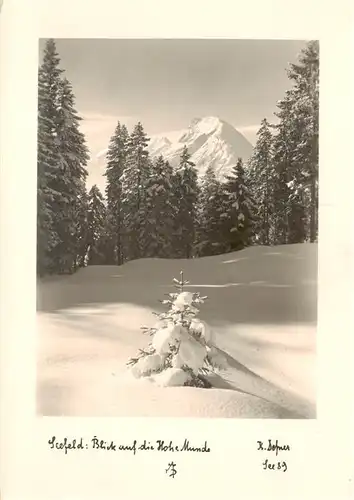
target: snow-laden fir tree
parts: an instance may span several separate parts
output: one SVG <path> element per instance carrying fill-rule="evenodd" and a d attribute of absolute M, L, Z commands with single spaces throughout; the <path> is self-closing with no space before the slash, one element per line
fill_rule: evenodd
<path fill-rule="evenodd" d="M 196 225 L 196 243 L 195 248 L 198 256 L 214 255 L 222 253 L 226 250 L 223 231 L 223 217 L 224 213 L 223 200 L 223 185 L 216 177 L 214 168 L 210 165 L 207 169 L 200 186 L 197 208 Z"/>
<path fill-rule="evenodd" d="M 71 86 L 67 79 L 62 77 L 63 70 L 59 68 L 60 60 L 54 40 L 47 40 L 45 48 L 42 63 L 39 69 L 38 82 L 38 187 L 37 191 L 38 205 L 38 215 L 37 262 L 39 274 L 65 272 L 73 272 L 82 260 L 82 224 L 84 217 L 86 188 L 85 183 L 87 172 L 85 168 L 88 160 L 88 151 L 83 134 L 79 131 L 80 119 L 75 108 L 74 97 Z"/>
<path fill-rule="evenodd" d="M 213 342 L 212 333 L 207 324 L 198 319 L 198 306 L 204 303 L 206 298 L 197 293 L 188 292 L 184 289 L 189 282 L 184 280 L 182 271 L 179 280 L 174 279 L 174 284 L 177 291 L 169 294 L 169 298 L 162 301 L 163 304 L 169 307 L 168 312 L 157 314 L 158 322 L 153 328 L 143 327 L 144 332 L 152 337 L 146 349 L 140 350 L 137 356 L 130 359 L 127 364 L 135 378 L 150 377 L 158 384 L 164 386 L 184 386 L 211 387 L 205 375 L 221 366 L 223 362 L 221 357 Z"/>
<path fill-rule="evenodd" d="M 308 224 L 308 237 L 311 242 L 316 241 L 318 230 L 318 175 L 319 153 L 319 41 L 312 41 L 301 51 L 297 64 L 291 64 L 288 75 L 294 86 L 293 93 L 294 97 L 293 106 L 293 113 L 297 123 L 297 140 L 294 152 L 294 161 L 297 166 L 297 175 L 291 188 L 297 199 L 303 198 L 306 205 Z"/>
<path fill-rule="evenodd" d="M 118 122 L 114 133 L 110 140 L 107 155 L 107 164 L 105 174 L 107 181 L 106 189 L 107 209 L 110 219 L 110 223 L 109 228 L 110 234 L 107 234 L 107 263 L 121 265 L 124 261 L 122 240 L 123 224 L 122 201 L 122 186 L 121 179 L 126 163 L 129 136 L 128 131 L 125 125 Z"/>
<path fill-rule="evenodd" d="M 224 186 L 225 198 L 225 204 L 224 202 L 225 211 L 223 216 L 226 239 L 228 246 L 228 251 L 232 251 L 239 250 L 247 246 L 251 243 L 253 218 L 252 214 L 254 210 L 254 203 L 248 187 L 246 183 L 245 174 L 242 160 L 240 157 L 237 163 L 230 175 L 226 177 L 226 182 Z"/>
<path fill-rule="evenodd" d="M 58 145 L 59 159 L 52 185 L 61 193 L 61 197 L 55 208 L 55 225 L 60 241 L 52 251 L 52 256 L 57 272 L 72 272 L 76 269 L 79 251 L 80 212 L 83 208 L 81 201 L 86 191 L 86 179 L 88 174 L 86 167 L 89 157 L 84 135 L 80 130 L 81 119 L 75 108 L 75 100 L 71 85 L 67 79 L 63 78 L 60 82 L 58 96 L 56 141 Z"/>
<path fill-rule="evenodd" d="M 43 60 L 38 73 L 38 98 L 37 161 L 37 273 L 42 275 L 55 269 L 50 252 L 60 241 L 55 225 L 56 205 L 61 202 L 61 193 L 56 189 L 55 182 L 59 157 L 59 147 L 56 139 L 57 121 L 57 112 L 61 70 L 59 66 L 60 60 L 53 40 L 48 40 L 44 51 Z"/>
<path fill-rule="evenodd" d="M 169 163 L 164 160 L 163 156 L 160 156 L 151 163 L 150 174 L 150 178 L 146 181 L 145 194 L 145 238 L 142 243 L 143 247 L 142 251 L 145 257 L 154 257 L 167 258 L 171 257 L 173 251 L 172 244 L 172 236 L 175 213 L 175 208 L 173 204 L 173 198 L 171 195 L 173 170 Z"/>
<path fill-rule="evenodd" d="M 102 195 L 97 185 L 93 185 L 88 194 L 88 231 L 87 235 L 88 255 L 88 265 L 95 265 L 102 264 L 104 260 L 102 241 L 104 231 L 106 214 L 106 209 Z"/>
<path fill-rule="evenodd" d="M 292 88 L 286 92 L 285 97 L 278 102 L 276 115 L 280 121 L 275 125 L 274 150 L 273 158 L 275 177 L 274 202 L 274 243 L 280 244 L 289 243 L 299 243 L 306 240 L 315 241 L 317 237 L 318 225 L 318 106 L 319 63 L 318 42 L 310 42 L 300 55 L 298 64 L 291 64 L 288 75 L 293 84 Z"/>
<path fill-rule="evenodd" d="M 298 126 L 297 120 L 293 113 L 294 91 L 292 90 L 286 92 L 285 98 L 278 102 L 278 111 L 276 115 L 279 119 L 279 123 L 273 127 L 276 132 L 273 141 L 273 160 L 274 172 L 273 179 L 274 191 L 273 195 L 274 213 L 272 219 L 273 223 L 272 232 L 272 244 L 283 244 L 300 242 L 304 240 L 304 218 L 300 217 L 298 221 L 297 228 L 294 228 L 292 222 L 296 213 L 303 213 L 303 206 L 301 206 L 301 199 L 297 199 L 297 190 L 299 175 L 299 170 L 294 161 L 294 152 L 297 146 L 298 136 L 297 130 Z M 294 232 L 303 234 L 299 239 L 289 238 L 290 232 L 294 234 Z M 301 230 L 299 226 L 301 223 Z"/>
<path fill-rule="evenodd" d="M 127 154 L 124 170 L 121 177 L 122 200 L 121 204 L 123 219 L 122 223 L 124 227 L 122 234 L 123 240 L 123 250 L 125 259 L 129 260 L 136 259 L 143 257 L 142 248 L 142 243 L 146 237 L 145 224 L 146 217 L 145 210 L 145 187 L 150 176 L 150 164 L 147 146 L 149 141 L 140 121 L 135 127 L 129 138 Z"/>
<path fill-rule="evenodd" d="M 274 206 L 274 183 L 273 148 L 273 138 L 271 130 L 271 126 L 267 120 L 263 118 L 260 128 L 257 133 L 257 140 L 248 168 L 248 177 L 252 196 L 255 201 L 254 225 L 255 243 L 263 245 L 268 245 L 272 243 L 271 238 L 273 222 Z"/>
<path fill-rule="evenodd" d="M 173 199 L 176 206 L 176 214 L 174 226 L 174 242 L 175 256 L 181 258 L 191 258 L 193 255 L 193 250 L 195 239 L 196 208 L 198 196 L 198 175 L 194 163 L 190 160 L 191 157 L 186 146 L 184 146 L 177 169 L 176 169 L 173 181 Z"/>

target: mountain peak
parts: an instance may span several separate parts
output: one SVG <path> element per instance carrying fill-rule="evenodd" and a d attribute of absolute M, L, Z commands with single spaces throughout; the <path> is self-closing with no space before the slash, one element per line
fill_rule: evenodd
<path fill-rule="evenodd" d="M 222 121 L 218 117 L 210 116 L 200 118 L 194 118 L 191 122 L 186 132 L 181 136 L 180 141 L 184 143 L 189 142 L 198 137 L 206 137 L 218 131 L 220 132 L 222 127 Z"/>
<path fill-rule="evenodd" d="M 200 175 L 204 175 L 207 168 L 210 165 L 214 167 L 215 172 L 220 179 L 229 174 L 232 168 L 240 157 L 247 162 L 252 152 L 252 145 L 247 141 L 243 135 L 239 132 L 230 124 L 216 116 L 206 116 L 201 118 L 194 118 L 186 130 L 182 130 L 174 139 L 167 133 L 156 136 L 149 146 L 150 153 L 153 157 L 161 154 L 173 165 L 177 165 L 184 146 L 187 146 L 188 150 L 191 155 L 191 160 L 195 163 Z"/>
<path fill-rule="evenodd" d="M 194 118 L 191 123 L 190 128 L 198 128 L 201 133 L 205 133 L 207 134 L 212 132 L 222 125 L 222 120 L 219 118 L 215 116 L 205 116 L 207 117 L 199 118 Z"/>

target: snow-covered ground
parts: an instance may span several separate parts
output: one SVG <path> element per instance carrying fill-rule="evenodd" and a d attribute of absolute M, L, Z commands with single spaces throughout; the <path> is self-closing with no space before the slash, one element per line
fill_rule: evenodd
<path fill-rule="evenodd" d="M 143 259 L 120 266 L 94 266 L 83 269 L 74 275 L 44 279 L 38 286 L 38 325 L 39 339 L 38 370 L 38 413 L 45 415 L 100 416 L 142 416 L 272 418 L 315 418 L 315 389 L 317 273 L 317 244 L 298 244 L 271 248 L 255 247 L 231 254 L 188 260 Z M 149 338 L 142 334 L 140 327 L 153 325 L 156 321 L 153 311 L 159 312 L 165 309 L 159 301 L 172 289 L 172 279 L 178 276 L 182 268 L 191 290 L 207 295 L 209 299 L 201 306 L 199 317 L 212 327 L 216 344 L 227 361 L 225 369 L 213 377 L 213 389 L 182 387 L 159 387 L 150 382 L 132 379 L 126 369 L 127 360 L 148 343 Z"/>

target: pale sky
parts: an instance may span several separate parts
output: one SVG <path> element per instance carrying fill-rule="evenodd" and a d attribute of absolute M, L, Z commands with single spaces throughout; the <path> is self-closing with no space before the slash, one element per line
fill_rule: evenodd
<path fill-rule="evenodd" d="M 187 128 L 193 118 L 207 116 L 217 116 L 235 126 L 253 144 L 261 121 L 265 117 L 273 121 L 277 102 L 291 85 L 287 77 L 286 70 L 290 62 L 296 62 L 299 52 L 306 45 L 305 41 L 281 40 L 175 39 L 56 39 L 57 50 L 61 58 L 61 65 L 73 87 L 76 98 L 76 106 L 84 120 L 82 128 L 86 135 L 92 158 L 90 170 L 94 169 L 95 157 L 99 151 L 106 148 L 119 118 L 130 129 L 140 120 L 148 135 Z"/>

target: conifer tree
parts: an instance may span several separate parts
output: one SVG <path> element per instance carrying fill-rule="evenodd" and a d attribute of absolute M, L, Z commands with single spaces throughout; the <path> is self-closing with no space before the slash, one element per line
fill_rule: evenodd
<path fill-rule="evenodd" d="M 318 177 L 319 123 L 319 46 L 318 41 L 310 41 L 302 51 L 297 64 L 291 64 L 288 75 L 294 86 L 293 93 L 294 98 L 293 105 L 293 113 L 297 123 L 297 138 L 296 147 L 294 151 L 294 161 L 297 166 L 297 171 L 296 186 L 308 199 L 309 239 L 312 242 L 317 239 L 318 225 Z"/>
<path fill-rule="evenodd" d="M 274 213 L 274 171 L 272 155 L 273 139 L 269 123 L 266 119 L 262 119 L 261 126 L 257 134 L 258 138 L 249 165 L 249 172 L 248 176 L 251 193 L 256 205 L 254 216 L 254 230 L 256 243 L 263 245 L 267 245 L 271 244 L 271 235 L 273 222 L 272 217 Z"/>
<path fill-rule="evenodd" d="M 58 236 L 54 228 L 54 218 L 53 203 L 61 194 L 52 190 L 50 186 L 51 172 L 55 169 L 56 157 L 54 142 L 51 133 L 49 122 L 39 111 L 38 118 L 38 150 L 37 155 L 38 159 L 37 176 L 37 271 L 39 275 L 43 275 L 52 267 L 49 255 L 50 250 L 55 247 L 59 240 Z"/>
<path fill-rule="evenodd" d="M 229 251 L 239 250 L 247 246 L 251 243 L 252 231 L 252 213 L 255 207 L 248 187 L 246 184 L 245 173 L 242 160 L 240 157 L 231 174 L 226 177 L 225 189 L 226 201 L 226 211 L 224 217 Z"/>
<path fill-rule="evenodd" d="M 297 206 L 299 201 L 296 197 L 292 196 L 292 190 L 295 193 L 298 181 L 298 171 L 297 166 L 294 162 L 294 152 L 297 146 L 298 135 L 297 130 L 298 124 L 293 112 L 294 94 L 293 90 L 286 92 L 284 99 L 278 102 L 278 112 L 275 113 L 279 119 L 279 123 L 274 127 L 276 132 L 273 143 L 274 149 L 273 159 L 274 169 L 274 215 L 273 240 L 274 244 L 285 244 L 290 242 L 289 238 L 290 226 L 294 230 L 292 222 L 295 214 L 300 212 Z M 301 218 L 296 222 L 302 222 Z"/>
<path fill-rule="evenodd" d="M 109 263 L 121 265 L 124 261 L 122 238 L 123 226 L 122 199 L 122 189 L 121 178 L 126 164 L 127 152 L 129 137 L 128 131 L 125 125 L 121 125 L 119 121 L 109 144 L 107 155 L 107 165 L 105 175 L 107 179 L 106 191 L 107 207 L 109 222 L 107 229 L 109 231 L 107 244 L 110 249 L 108 253 L 112 256 L 107 258 Z"/>
<path fill-rule="evenodd" d="M 65 78 L 60 81 L 58 96 L 57 121 L 57 137 L 59 154 L 58 163 L 53 182 L 55 189 L 61 193 L 61 198 L 56 207 L 55 220 L 55 225 L 60 241 L 51 253 L 57 270 L 71 272 L 75 271 L 79 249 L 79 227 L 80 211 L 82 207 L 80 199 L 85 196 L 87 171 L 85 167 L 89 158 L 84 136 L 79 129 L 81 119 L 76 110 L 72 88 L 68 80 Z"/>
<path fill-rule="evenodd" d="M 88 248 L 88 265 L 96 265 L 104 263 L 104 258 L 102 244 L 102 239 L 104 235 L 104 228 L 106 216 L 106 209 L 102 195 L 97 185 L 93 185 L 88 194 L 88 236 L 87 240 Z"/>
<path fill-rule="evenodd" d="M 275 243 L 298 243 L 306 240 L 315 241 L 317 237 L 318 223 L 317 209 L 318 205 L 318 90 L 319 68 L 318 42 L 310 42 L 300 55 L 298 64 L 291 64 L 288 74 L 293 86 L 278 103 L 278 110 L 275 114 L 279 119 L 279 123 L 275 126 L 274 151 L 275 186 L 274 201 L 274 237 Z"/>
<path fill-rule="evenodd" d="M 49 272 L 73 272 L 76 268 L 80 259 L 82 239 L 82 223 L 84 216 L 85 183 L 87 174 L 85 167 L 88 159 L 88 152 L 83 134 L 79 131 L 80 119 L 75 108 L 74 97 L 71 86 L 67 79 L 62 77 L 63 70 L 59 68 L 60 58 L 56 51 L 55 41 L 49 39 L 46 44 L 42 63 L 39 69 L 38 82 L 38 201 L 37 224 L 38 228 L 37 249 L 38 272 L 42 274 Z"/>
<path fill-rule="evenodd" d="M 197 214 L 196 245 L 196 251 L 199 256 L 219 254 L 226 250 L 223 231 L 223 217 L 224 213 L 223 200 L 224 200 L 222 183 L 216 177 L 213 166 L 209 166 L 206 171 L 201 183 L 198 199 Z"/>
<path fill-rule="evenodd" d="M 128 149 L 125 167 L 121 177 L 123 223 L 124 228 L 123 233 L 123 248 L 125 258 L 128 260 L 141 258 L 143 256 L 142 245 L 145 235 L 146 208 L 145 203 L 145 187 L 150 176 L 150 163 L 147 149 L 148 139 L 140 121 L 135 127 L 130 137 L 128 144 Z"/>
<path fill-rule="evenodd" d="M 186 146 L 184 146 L 180 159 L 180 163 L 176 170 L 173 181 L 173 195 L 176 205 L 176 214 L 174 228 L 174 247 L 176 251 L 176 256 L 182 258 L 191 258 L 193 255 L 193 248 L 195 240 L 195 231 L 196 207 L 198 196 L 198 177 L 195 165 L 190 159 L 190 155 Z"/>
<path fill-rule="evenodd" d="M 57 112 L 61 70 L 59 66 L 60 60 L 56 50 L 54 41 L 50 39 L 46 43 L 42 62 L 38 74 L 38 104 L 37 155 L 37 271 L 41 275 L 54 270 L 54 264 L 50 255 L 51 250 L 61 241 L 55 227 L 56 207 L 61 201 L 62 197 L 55 185 L 57 167 L 59 159 L 59 146 L 57 138 L 57 125 L 58 119 Z"/>
<path fill-rule="evenodd" d="M 185 280 L 181 271 L 180 280 L 174 279 L 174 286 L 178 291 L 168 294 L 169 298 L 162 301 L 163 304 L 169 306 L 169 310 L 165 313 L 157 314 L 158 318 L 157 324 L 150 328 L 146 327 L 142 328 L 144 332 L 153 338 L 146 349 L 141 349 L 136 357 L 130 358 L 128 365 L 136 378 L 153 376 L 155 382 L 164 386 L 185 386 L 210 387 L 211 385 L 204 375 L 220 367 L 224 362 L 214 345 L 212 332 L 207 324 L 198 319 L 197 315 L 199 311 L 197 307 L 204 302 L 207 297 L 203 297 L 198 293 L 187 292 L 185 288 L 189 282 Z"/>
<path fill-rule="evenodd" d="M 143 254 L 147 257 L 156 257 L 167 258 L 172 256 L 172 243 L 173 223 L 175 214 L 173 203 L 173 199 L 171 195 L 173 170 L 169 163 L 164 160 L 163 156 L 159 156 L 156 160 L 152 162 L 150 172 L 151 177 L 146 181 L 145 196 L 145 213 L 146 218 L 145 232 L 146 236 L 143 242 Z"/>

